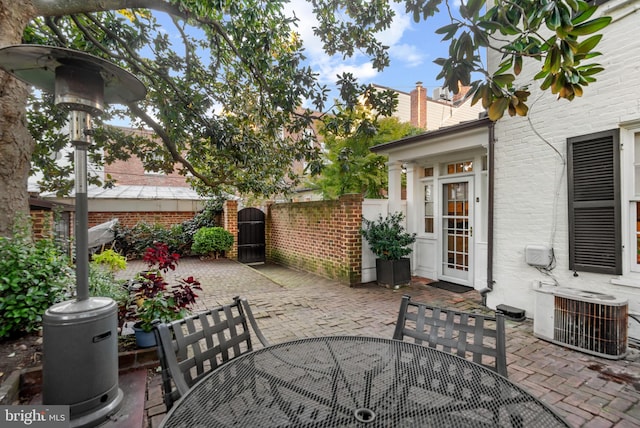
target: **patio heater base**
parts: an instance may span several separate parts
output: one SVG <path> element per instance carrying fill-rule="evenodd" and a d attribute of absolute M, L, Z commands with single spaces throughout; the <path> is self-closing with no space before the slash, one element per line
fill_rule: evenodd
<path fill-rule="evenodd" d="M 66 301 L 52 306 L 45 313 L 43 319 L 43 387 L 42 392 L 43 404 L 70 405 L 70 427 L 87 427 L 99 425 L 118 410 L 122 402 L 123 394 L 118 386 L 117 319 L 117 304 L 112 299 L 103 297 L 93 297 L 85 300 Z"/>

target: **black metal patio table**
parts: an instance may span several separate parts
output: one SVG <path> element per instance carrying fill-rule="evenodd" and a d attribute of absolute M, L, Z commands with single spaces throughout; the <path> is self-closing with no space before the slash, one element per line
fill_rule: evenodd
<path fill-rule="evenodd" d="M 175 404 L 162 423 L 162 427 L 301 427 L 510 427 L 568 427 L 567 423 L 548 406 L 507 379 L 482 366 L 450 354 L 415 344 L 382 338 L 337 336 L 303 339 L 273 345 L 233 359 L 199 382 Z"/>

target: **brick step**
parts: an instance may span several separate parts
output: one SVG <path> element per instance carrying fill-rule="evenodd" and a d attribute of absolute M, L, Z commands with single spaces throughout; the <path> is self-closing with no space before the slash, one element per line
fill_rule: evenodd
<path fill-rule="evenodd" d="M 147 371 L 145 368 L 126 372 L 120 372 L 118 378 L 118 386 L 122 390 L 124 397 L 120 409 L 104 423 L 99 425 L 99 428 L 143 428 L 146 396 Z M 29 404 L 34 405 L 38 405 L 42 404 L 42 395 L 39 393 L 32 397 Z"/>

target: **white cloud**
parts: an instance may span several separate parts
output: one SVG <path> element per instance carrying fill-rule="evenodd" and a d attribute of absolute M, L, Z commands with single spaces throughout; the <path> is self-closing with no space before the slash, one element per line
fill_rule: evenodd
<path fill-rule="evenodd" d="M 391 61 L 392 63 L 400 61 L 404 63 L 408 67 L 417 67 L 423 64 L 429 55 L 422 51 L 421 48 L 415 45 L 405 44 L 399 44 L 394 46 L 390 53 L 391 53 Z"/>
<path fill-rule="evenodd" d="M 312 68 L 320 73 L 320 82 L 327 84 L 335 84 L 336 75 L 345 72 L 350 72 L 360 80 L 369 81 L 375 77 L 378 73 L 371 65 L 368 57 L 361 53 L 357 53 L 351 58 L 343 59 L 341 55 L 330 57 L 324 52 L 320 39 L 313 34 L 313 27 L 318 25 L 318 21 L 313 13 L 311 4 L 305 0 L 293 0 L 286 6 L 288 15 L 294 15 L 299 19 L 298 26 L 295 30 L 299 33 L 304 43 L 305 53 Z M 416 67 L 422 64 L 426 57 L 419 46 L 403 42 L 403 37 L 414 30 L 414 24 L 410 16 L 404 12 L 404 7 L 394 3 L 392 6 L 396 13 L 390 28 L 378 34 L 377 38 L 383 44 L 389 47 L 392 63 L 401 63 L 409 67 Z"/>

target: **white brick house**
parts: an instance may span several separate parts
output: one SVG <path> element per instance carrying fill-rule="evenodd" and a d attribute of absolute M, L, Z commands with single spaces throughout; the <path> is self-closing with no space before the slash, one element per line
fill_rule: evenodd
<path fill-rule="evenodd" d="M 481 290 L 490 309 L 506 304 L 526 311 L 527 317 L 535 318 L 539 287 L 567 287 L 615 296 L 619 300 L 627 300 L 629 313 L 640 313 L 640 36 L 640 0 L 610 0 L 602 3 L 598 13 L 613 17 L 597 50 L 604 54 L 594 60 L 606 67 L 595 83 L 585 88 L 584 96 L 569 102 L 538 90 L 539 84 L 530 81 L 540 65 L 532 62 L 529 74 L 518 77 L 519 82 L 531 82 L 530 111 L 528 117 L 504 117 L 493 125 L 481 120 L 447 128 L 376 147 L 374 151 L 389 155 L 389 207 L 399 206 L 401 166 L 407 170 L 407 227 L 419 235 L 411 260 L 414 274 L 455 282 Z M 526 259 L 526 247 L 531 255 L 552 254 L 553 259 L 542 267 L 532 266 Z M 629 338 L 640 338 L 640 324 L 629 318 Z M 496 64 L 499 59 L 490 51 L 489 64 Z"/>

